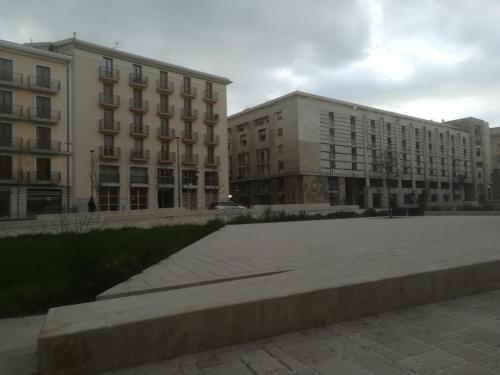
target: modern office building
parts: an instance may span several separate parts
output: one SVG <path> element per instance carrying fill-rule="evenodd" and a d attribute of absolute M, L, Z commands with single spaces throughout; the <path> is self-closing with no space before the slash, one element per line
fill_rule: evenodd
<path fill-rule="evenodd" d="M 68 206 L 73 184 L 68 175 L 68 168 L 70 164 L 68 121 L 68 77 L 71 61 L 69 56 L 25 46 L 0 40 L 0 218 L 21 218 L 42 213 L 58 213 Z"/>
<path fill-rule="evenodd" d="M 500 127 L 496 127 L 494 128 L 490 128 L 491 152 L 491 198 L 494 200 L 500 201 Z"/>
<path fill-rule="evenodd" d="M 305 203 L 358 204 L 363 207 L 387 207 L 390 197 L 392 205 L 402 206 L 425 202 L 430 205 L 457 200 L 485 200 L 488 194 L 489 160 L 489 137 L 488 124 L 481 120 L 470 118 L 440 123 L 301 92 L 294 92 L 228 117 L 230 188 L 234 199 L 244 204 L 282 204 Z"/>
<path fill-rule="evenodd" d="M 62 41 L 21 45 L 0 41 L 0 217 L 12 218 L 67 211 L 86 211 L 90 197 L 94 197 L 98 209 L 108 211 L 168 207 L 205 208 L 215 201 L 228 196 L 226 86 L 230 83 L 228 79 L 118 50 L 71 38 Z"/>

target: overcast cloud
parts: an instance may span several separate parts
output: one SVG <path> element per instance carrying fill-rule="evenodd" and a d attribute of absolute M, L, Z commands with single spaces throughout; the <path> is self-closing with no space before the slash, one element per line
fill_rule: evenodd
<path fill-rule="evenodd" d="M 229 114 L 297 89 L 330 97 L 378 107 L 437 121 L 469 116 L 478 117 L 490 122 L 490 126 L 500 126 L 500 4 L 497 0 L 328 0 L 260 0 L 181 0 L 177 1 L 157 0 L 132 1 L 126 0 L 46 0 L 22 1 L 0 0 L 0 38 L 21 43 L 63 39 L 77 32 L 78 38 L 112 47 L 118 40 L 123 50 L 228 77 L 235 82 L 228 87 Z"/>

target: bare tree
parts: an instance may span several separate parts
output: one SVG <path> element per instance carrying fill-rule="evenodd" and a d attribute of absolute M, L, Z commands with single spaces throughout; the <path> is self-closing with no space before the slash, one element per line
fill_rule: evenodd
<path fill-rule="evenodd" d="M 392 218 L 393 214 L 392 210 L 391 187 L 391 181 L 399 179 L 401 174 L 398 168 L 397 164 L 397 160 L 392 151 L 384 150 L 382 154 L 378 158 L 377 166 L 381 173 L 383 179 L 385 183 L 387 191 L 388 203 L 388 207 L 389 217 Z"/>
<path fill-rule="evenodd" d="M 29 177 L 29 173 L 32 169 L 32 165 L 30 161 L 23 158 L 20 153 L 17 159 L 17 167 L 13 177 L 16 185 L 16 203 L 17 219 L 20 219 L 20 210 L 21 190 L 22 186 L 26 181 Z"/>

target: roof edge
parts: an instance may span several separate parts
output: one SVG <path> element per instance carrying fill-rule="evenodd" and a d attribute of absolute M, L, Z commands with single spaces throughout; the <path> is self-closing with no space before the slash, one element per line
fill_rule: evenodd
<path fill-rule="evenodd" d="M 67 62 L 72 60 L 71 56 L 50 51 L 42 50 L 41 49 L 1 39 L 0 40 L 0 48 L 3 48 L 11 50 L 15 52 L 38 57 L 43 57 L 49 59 L 58 60 L 62 62 Z"/>

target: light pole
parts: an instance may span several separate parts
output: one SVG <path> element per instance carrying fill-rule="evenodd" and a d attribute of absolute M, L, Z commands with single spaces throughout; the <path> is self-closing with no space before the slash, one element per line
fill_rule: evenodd
<path fill-rule="evenodd" d="M 176 141 L 177 163 L 177 181 L 178 201 L 178 206 L 180 209 L 181 205 L 181 182 L 180 167 L 180 163 L 179 144 L 179 137 L 177 136 L 175 137 Z"/>
<path fill-rule="evenodd" d="M 91 184 L 91 198 L 93 198 L 93 194 L 94 180 L 93 182 L 94 176 L 94 167 L 93 154 L 94 150 L 90 150 L 90 166 Z"/>

